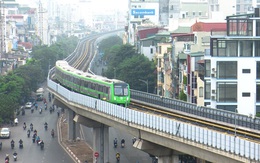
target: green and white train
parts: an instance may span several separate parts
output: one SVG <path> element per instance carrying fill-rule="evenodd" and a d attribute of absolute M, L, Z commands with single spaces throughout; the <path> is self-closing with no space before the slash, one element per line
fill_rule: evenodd
<path fill-rule="evenodd" d="M 75 68 L 70 66 L 65 60 L 60 60 L 56 62 L 55 78 L 57 81 L 59 83 L 65 87 L 76 92 L 99 99 L 104 100 L 111 103 L 123 106 L 127 106 L 130 102 L 130 91 L 129 84 L 119 80 L 115 79 L 109 79 L 101 76 L 95 75 L 75 69 Z"/>

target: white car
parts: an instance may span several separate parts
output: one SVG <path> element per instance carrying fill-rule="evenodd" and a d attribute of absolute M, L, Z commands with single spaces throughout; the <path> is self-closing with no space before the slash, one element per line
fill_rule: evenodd
<path fill-rule="evenodd" d="M 32 102 L 27 102 L 25 105 L 26 110 L 27 109 L 31 109 L 32 105 Z"/>
<path fill-rule="evenodd" d="M 2 128 L 0 133 L 0 137 L 3 138 L 10 138 L 11 132 L 9 128 Z"/>

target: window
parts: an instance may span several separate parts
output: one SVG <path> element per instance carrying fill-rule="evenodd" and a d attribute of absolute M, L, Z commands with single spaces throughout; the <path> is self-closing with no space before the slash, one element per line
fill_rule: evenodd
<path fill-rule="evenodd" d="M 248 92 L 243 92 L 242 95 L 242 97 L 250 97 L 250 93 Z"/>
<path fill-rule="evenodd" d="M 204 87 L 199 87 L 199 97 L 203 97 L 203 90 L 204 92 L 203 88 Z"/>
<path fill-rule="evenodd" d="M 240 41 L 240 56 L 245 57 L 250 57 L 252 56 L 253 42 L 248 40 L 244 41 Z"/>
<path fill-rule="evenodd" d="M 210 99 L 211 91 L 211 83 L 210 82 L 206 82 L 205 87 L 205 91 L 204 89 L 205 93 L 205 99 Z"/>
<path fill-rule="evenodd" d="M 249 69 L 242 69 L 242 73 L 250 73 L 252 71 Z"/>
<path fill-rule="evenodd" d="M 153 54 L 153 48 L 150 48 L 150 54 Z"/>
<path fill-rule="evenodd" d="M 128 89 L 127 84 L 123 83 L 119 83 L 121 84 L 114 84 L 114 95 L 119 96 L 127 96 L 128 94 Z"/>
<path fill-rule="evenodd" d="M 210 77 L 211 71 L 211 61 L 209 60 L 205 60 L 205 77 Z"/>
<path fill-rule="evenodd" d="M 257 83 L 256 86 L 256 102 L 260 102 L 260 83 Z"/>
<path fill-rule="evenodd" d="M 210 7 L 211 11 L 214 11 L 214 5 L 211 5 Z"/>
<path fill-rule="evenodd" d="M 237 102 L 237 83 L 219 82 L 217 84 L 217 91 L 218 95 L 217 100 L 219 102 Z"/>
<path fill-rule="evenodd" d="M 201 10 L 200 12 L 199 10 L 199 16 L 203 15 L 202 14 Z"/>
<path fill-rule="evenodd" d="M 237 79 L 237 62 L 235 61 L 218 61 L 217 64 L 217 78 L 226 79 Z"/>
<path fill-rule="evenodd" d="M 195 12 L 193 12 L 193 16 L 195 16 Z"/>
<path fill-rule="evenodd" d="M 260 61 L 257 61 L 256 64 L 256 78 L 259 79 L 260 79 Z"/>

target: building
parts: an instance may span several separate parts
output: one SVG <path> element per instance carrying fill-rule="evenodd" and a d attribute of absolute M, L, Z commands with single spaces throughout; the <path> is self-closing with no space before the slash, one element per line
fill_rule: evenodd
<path fill-rule="evenodd" d="M 210 54 L 204 56 L 205 62 L 205 95 L 204 99 L 205 105 L 214 108 L 237 112 L 241 114 L 252 116 L 254 117 L 256 113 L 260 111 L 260 48 L 260 33 L 259 8 L 256 8 L 254 13 L 234 16 L 229 16 L 226 18 L 227 24 L 227 30 L 225 35 L 215 34 L 213 31 L 210 41 Z"/>
<path fill-rule="evenodd" d="M 149 24 L 159 25 L 159 0 L 151 0 L 147 1 L 141 0 L 130 0 L 129 5 L 128 19 L 127 35 L 128 43 L 132 44 L 130 45 L 135 45 L 135 36 L 137 32 L 137 26 L 141 25 L 144 21 L 148 21 L 150 22 Z"/>

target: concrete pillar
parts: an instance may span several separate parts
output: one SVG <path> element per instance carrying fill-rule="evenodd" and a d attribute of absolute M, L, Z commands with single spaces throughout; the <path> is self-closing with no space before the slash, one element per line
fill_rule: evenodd
<path fill-rule="evenodd" d="M 143 140 L 138 139 L 134 144 L 133 147 L 135 147 L 145 152 L 150 154 L 151 155 L 158 157 L 158 163 L 179 163 L 179 154 L 181 154 L 180 152 L 176 151 L 173 150 L 163 146 L 161 146 L 157 144 Z"/>
<path fill-rule="evenodd" d="M 94 127 L 93 130 L 93 148 L 94 152 L 98 152 L 99 154 L 99 156 L 96 161 L 94 158 L 93 163 L 98 163 L 108 163 L 109 161 L 109 133 L 108 126 L 106 126 L 103 124 L 102 123 L 100 127 Z"/>
<path fill-rule="evenodd" d="M 158 163 L 179 163 L 179 155 L 173 155 L 169 156 L 159 156 L 158 159 Z"/>
<path fill-rule="evenodd" d="M 73 120 L 73 119 L 75 115 L 74 111 L 70 110 L 72 109 L 67 109 L 67 114 L 68 130 L 68 140 L 75 140 L 76 138 L 76 124 Z"/>

